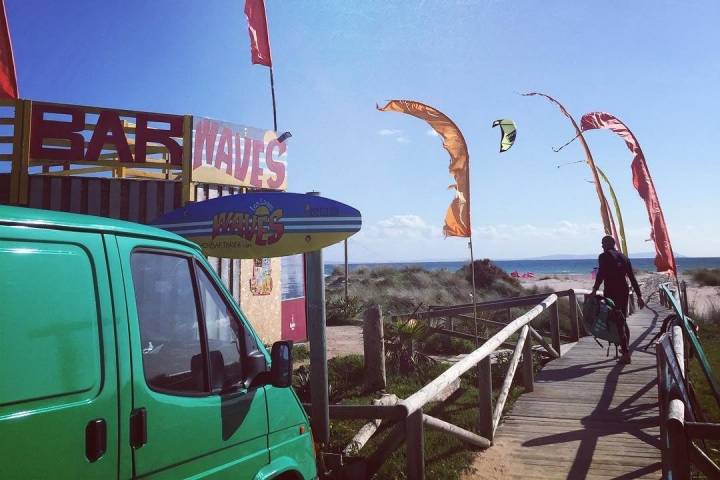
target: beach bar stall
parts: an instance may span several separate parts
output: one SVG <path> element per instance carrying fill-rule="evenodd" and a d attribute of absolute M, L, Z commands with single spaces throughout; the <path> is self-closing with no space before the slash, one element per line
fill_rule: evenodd
<path fill-rule="evenodd" d="M 142 223 L 151 223 L 157 217 L 191 202 L 197 202 L 221 196 L 268 190 L 284 191 L 287 187 L 287 146 L 274 131 L 248 127 L 201 117 L 23 100 L 3 100 L 0 104 L 0 203 L 103 216 Z M 302 257 L 244 259 L 210 258 L 210 262 L 266 344 L 280 339 L 305 340 L 304 278 Z M 283 279 L 294 284 L 282 286 Z"/>

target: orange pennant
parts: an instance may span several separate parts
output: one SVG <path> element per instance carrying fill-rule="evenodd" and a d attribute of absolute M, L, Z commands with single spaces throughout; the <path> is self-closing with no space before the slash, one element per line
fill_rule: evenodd
<path fill-rule="evenodd" d="M 465 140 L 460 130 L 451 119 L 441 112 L 434 108 L 416 101 L 404 100 L 391 100 L 383 108 L 377 107 L 381 111 L 392 111 L 408 114 L 426 121 L 443 139 L 443 146 L 450 155 L 449 173 L 453 176 L 455 183 L 448 188 L 456 189 L 456 196 L 451 203 L 446 213 L 443 231 L 446 236 L 471 237 L 470 216 L 469 165 L 469 156 Z"/>

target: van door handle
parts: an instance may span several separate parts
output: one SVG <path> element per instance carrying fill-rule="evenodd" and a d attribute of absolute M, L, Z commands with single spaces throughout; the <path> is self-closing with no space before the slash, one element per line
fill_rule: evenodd
<path fill-rule="evenodd" d="M 147 443 L 147 427 L 146 410 L 143 406 L 142 408 L 137 408 L 132 411 L 130 417 L 130 443 L 132 447 L 137 449 L 140 448 Z"/>
<path fill-rule="evenodd" d="M 86 439 L 85 440 L 85 450 L 86 458 L 92 463 L 96 461 L 103 456 L 107 449 L 107 429 L 105 419 L 94 419 L 87 423 L 85 430 Z"/>

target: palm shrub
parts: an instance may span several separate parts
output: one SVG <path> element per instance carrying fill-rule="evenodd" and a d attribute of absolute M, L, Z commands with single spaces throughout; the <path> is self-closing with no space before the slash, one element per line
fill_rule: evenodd
<path fill-rule="evenodd" d="M 403 375 L 414 374 L 424 376 L 428 370 L 435 362 L 431 357 L 420 350 L 420 346 L 429 334 L 429 330 L 425 324 L 412 319 L 406 321 L 392 322 L 385 324 L 384 340 L 385 346 L 386 364 L 391 373 Z"/>

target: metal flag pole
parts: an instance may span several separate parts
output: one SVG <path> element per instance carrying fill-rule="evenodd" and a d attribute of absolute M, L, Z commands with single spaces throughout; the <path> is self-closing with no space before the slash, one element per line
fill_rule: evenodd
<path fill-rule="evenodd" d="M 273 118 L 273 122 L 274 130 L 276 133 L 278 129 L 277 125 L 276 106 L 274 82 L 273 68 L 271 65 L 269 69 L 270 70 L 270 74 L 271 94 L 272 98 Z"/>
<path fill-rule="evenodd" d="M 473 312 L 474 328 L 475 332 L 476 348 L 479 347 L 477 312 L 476 289 L 474 266 L 474 258 L 473 251 L 472 236 L 469 237 L 470 263 L 472 286 Z"/>

